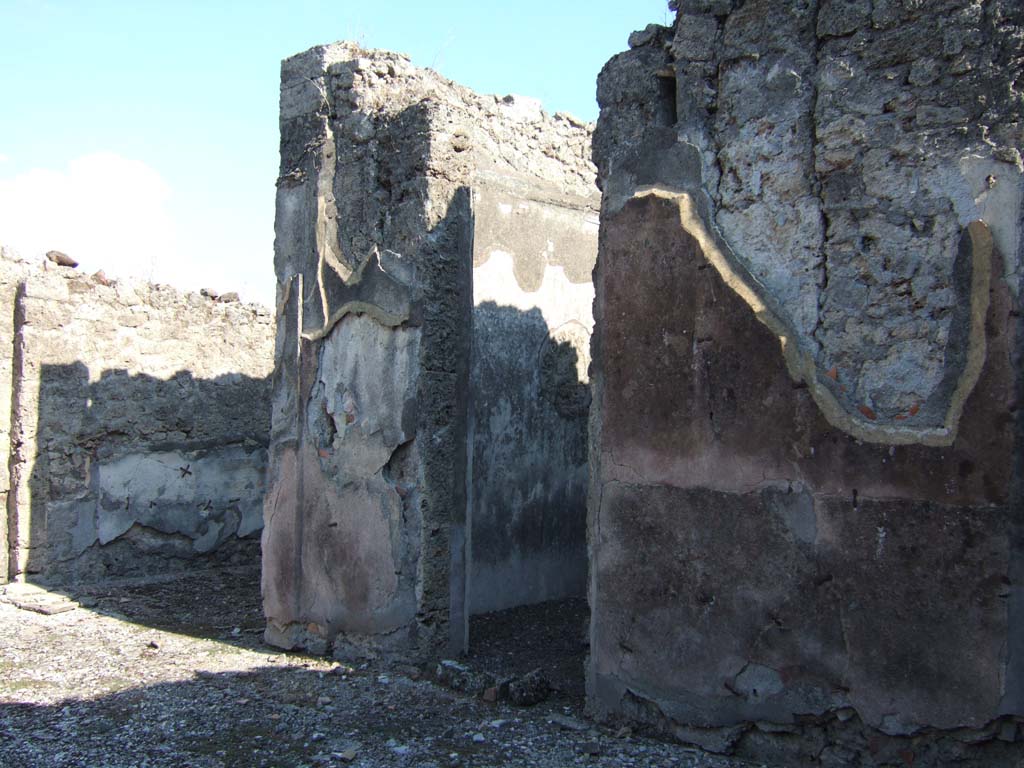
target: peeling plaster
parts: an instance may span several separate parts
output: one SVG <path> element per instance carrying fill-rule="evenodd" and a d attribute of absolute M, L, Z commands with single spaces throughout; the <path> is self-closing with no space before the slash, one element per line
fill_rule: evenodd
<path fill-rule="evenodd" d="M 972 221 L 962 233 L 971 254 L 970 329 L 966 362 L 952 395 L 941 427 L 919 427 L 874 423 L 866 416 L 862 418 L 852 415 L 824 382 L 828 375 L 818 368 L 814 355 L 802 348 L 795 332 L 768 304 L 763 297 L 764 289 L 735 259 L 719 234 L 707 226 L 692 195 L 660 186 L 649 186 L 635 190 L 634 197 L 652 196 L 676 202 L 679 208 L 680 226 L 697 240 L 704 255 L 728 286 L 749 305 L 757 318 L 777 336 L 790 375 L 794 381 L 806 383 L 817 405 L 831 425 L 859 439 L 870 442 L 900 445 L 914 443 L 933 446 L 947 446 L 954 441 L 964 403 L 974 387 L 984 364 L 986 347 L 984 323 L 988 307 L 992 265 L 992 238 L 988 227 L 981 221 Z"/>

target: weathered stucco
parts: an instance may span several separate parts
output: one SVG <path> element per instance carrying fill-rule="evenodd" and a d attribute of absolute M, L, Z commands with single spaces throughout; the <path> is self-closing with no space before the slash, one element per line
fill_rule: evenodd
<path fill-rule="evenodd" d="M 602 111 L 594 142 L 603 196 L 596 288 L 589 517 L 591 633 L 588 695 L 595 712 L 642 718 L 683 740 L 754 757 L 844 765 L 873 761 L 1013 765 L 1023 756 L 1021 562 L 1018 313 L 1020 231 L 1021 10 L 1010 3 L 748 2 L 682 2 L 674 28 L 651 27 L 631 38 L 632 49 L 609 62 L 598 82 Z M 977 186 L 976 168 L 991 177 Z"/>
<path fill-rule="evenodd" d="M 9 447 L 10 493 L 6 503 L 12 578 L 55 583 L 134 575 L 155 575 L 192 564 L 200 556 L 256 558 L 254 533 L 262 527 L 261 507 L 269 416 L 268 389 L 272 329 L 269 314 L 261 308 L 158 286 L 89 276 L 48 262 L 39 267 L 10 258 L 4 260 L 3 300 L 10 313 L 10 356 L 0 388 L 9 399 L 10 431 L 0 443 Z"/>
<path fill-rule="evenodd" d="M 587 469 L 587 415 L 590 401 L 588 375 L 593 293 L 591 273 L 597 250 L 596 188 L 592 199 L 549 195 L 557 204 L 483 186 L 474 191 L 474 250 L 472 335 L 469 420 L 470 464 L 468 488 L 471 524 L 470 613 L 476 613 L 584 594 L 587 568 L 585 537 Z"/>
<path fill-rule="evenodd" d="M 583 414 L 561 415 L 556 404 L 564 379 L 578 370 L 553 359 L 551 375 L 538 374 L 538 355 L 556 358 L 544 344 L 554 330 L 544 311 L 583 321 L 584 334 L 558 331 L 582 350 L 589 327 L 589 273 L 595 250 L 592 218 L 595 207 L 588 129 L 565 116 L 549 117 L 529 100 L 478 96 L 428 70 L 415 69 L 404 56 L 338 43 L 301 53 L 282 64 L 281 161 L 277 206 L 278 337 L 263 580 L 268 641 L 282 646 L 350 652 L 462 650 L 467 642 L 468 591 L 473 583 L 473 499 L 481 500 L 480 539 L 495 546 L 481 548 L 481 584 L 515 565 L 539 570 L 514 599 L 543 599 L 580 587 L 583 567 Z M 498 339 L 496 313 L 533 339 Z M 491 401 L 474 396 L 475 389 L 497 375 L 503 378 Z M 560 308 L 556 285 L 579 286 L 573 305 Z M 498 507 L 488 477 L 514 492 Z M 505 541 L 497 529 L 518 526 L 525 533 L 520 542 Z M 549 461 L 545 477 L 525 478 L 540 456 Z M 536 456 L 519 455 L 525 436 L 539 440 Z M 501 421 L 511 407 L 532 408 L 532 416 Z M 567 551 L 575 560 L 564 577 L 554 572 Z M 575 457 L 550 446 L 562 440 L 575 440 Z M 494 434 L 493 451 L 474 439 Z M 501 465 L 513 453 L 516 466 Z"/>
<path fill-rule="evenodd" d="M 458 393 L 465 391 L 465 319 L 469 310 L 469 198 L 455 187 L 431 197 L 431 126 L 437 112 L 406 75 L 413 73 L 406 60 L 393 54 L 366 59 L 355 46 L 342 44 L 311 49 L 282 63 L 281 172 L 278 189 L 275 259 L 279 314 L 269 488 L 265 516 L 263 587 L 270 643 L 322 651 L 341 637 L 346 648 L 432 648 L 448 641 L 449 526 L 463 489 L 454 472 L 461 465 Z"/>

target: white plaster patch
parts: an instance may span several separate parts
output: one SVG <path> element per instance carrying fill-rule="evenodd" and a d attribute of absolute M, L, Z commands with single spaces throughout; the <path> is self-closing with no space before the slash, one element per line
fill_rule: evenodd
<path fill-rule="evenodd" d="M 1017 274 L 1020 268 L 1018 261 L 1021 230 L 1021 213 L 1024 202 L 1024 174 L 1016 165 L 973 153 L 963 156 L 958 164 L 959 173 L 954 172 L 946 177 L 946 191 L 953 202 L 960 224 L 964 226 L 972 220 L 981 219 L 989 227 L 995 247 L 1004 261 L 1004 275 L 1009 278 Z M 1018 288 L 1016 280 L 1008 279 L 1008 288 L 1016 295 Z"/>
<path fill-rule="evenodd" d="M 347 315 L 335 326 L 323 347 L 318 373 L 321 395 L 311 400 L 308 414 L 310 435 L 317 434 L 316 420 L 322 413 L 330 418 L 336 431 L 330 445 L 320 446 L 345 478 L 352 479 L 371 477 L 380 471 L 398 445 L 413 436 L 404 434 L 402 422 L 405 404 L 415 396 L 419 355 L 419 329 L 388 328 L 366 315 Z"/>
<path fill-rule="evenodd" d="M 100 544 L 106 544 L 121 536 L 137 523 L 168 533 L 179 533 L 193 539 L 195 551 L 210 551 L 223 539 L 221 533 L 242 535 L 253 532 L 262 526 L 263 462 L 240 446 L 230 446 L 200 454 L 176 451 L 128 455 L 96 467 L 99 494 L 96 516 L 95 537 Z M 217 517 L 223 515 L 226 508 L 237 508 L 230 531 Z M 80 512 L 79 527 L 85 522 Z"/>
<path fill-rule="evenodd" d="M 532 292 L 523 291 L 517 282 L 514 271 L 514 261 L 511 254 L 497 249 L 490 251 L 485 262 L 474 270 L 473 279 L 474 305 L 490 301 L 502 306 L 510 306 L 525 312 L 534 309 L 540 311 L 550 331 L 573 321 L 581 323 L 589 333 L 593 333 L 592 307 L 595 293 L 593 283 L 572 283 L 562 266 L 546 265 L 539 290 Z"/>

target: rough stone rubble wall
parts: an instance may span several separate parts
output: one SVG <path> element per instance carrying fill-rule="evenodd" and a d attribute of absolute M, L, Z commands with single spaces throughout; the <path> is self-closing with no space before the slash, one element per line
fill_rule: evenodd
<path fill-rule="evenodd" d="M 597 712 L 625 712 L 716 750 L 815 758 L 843 765 L 872 749 L 933 765 L 970 750 L 949 731 L 964 728 L 992 764 L 1020 758 L 1024 690 L 1021 573 L 1018 308 L 1021 248 L 1024 8 L 1011 2 L 795 2 L 696 0 L 681 3 L 674 28 L 648 27 L 600 74 L 595 156 L 604 193 L 595 305 L 590 509 L 592 637 L 588 695 Z"/>
<path fill-rule="evenodd" d="M 281 168 L 277 206 L 278 343 L 264 549 L 264 590 L 268 640 L 288 647 L 433 650 L 448 644 L 457 650 L 466 644 L 467 471 L 471 455 L 467 430 L 471 392 L 474 307 L 474 267 L 483 268 L 492 253 L 475 248 L 474 206 L 562 208 L 577 229 L 594 205 L 587 129 L 564 116 L 547 117 L 533 104 L 479 96 L 429 71 L 413 68 L 405 57 L 341 43 L 309 50 L 282 63 Z M 519 293 L 540 293 L 549 260 L 543 253 L 514 254 L 507 248 L 518 278 L 530 284 Z"/>
<path fill-rule="evenodd" d="M 9 466 L 11 442 L 11 402 L 13 391 L 13 355 L 0 355 L 0 583 L 8 581 L 10 570 L 10 542 L 8 517 L 10 484 L 10 473 L 1 469 Z M 2 316 L 0 323 L 0 349 L 14 350 L 14 301 L 17 291 L 17 287 L 23 276 L 24 268 L 4 246 L 0 245 L 0 312 Z"/>
<path fill-rule="evenodd" d="M 262 527 L 263 480 L 269 425 L 269 386 L 273 324 L 268 312 L 256 306 L 182 293 L 167 287 L 92 277 L 47 262 L 40 267 L 4 258 L 1 305 L 11 322 L 1 340 L 11 352 L 0 366 L 0 388 L 10 405 L 0 442 L 9 453 L 10 493 L 7 501 L 12 577 L 57 584 L 115 576 L 150 575 L 192 564 L 198 556 L 257 558 L 255 533 Z"/>

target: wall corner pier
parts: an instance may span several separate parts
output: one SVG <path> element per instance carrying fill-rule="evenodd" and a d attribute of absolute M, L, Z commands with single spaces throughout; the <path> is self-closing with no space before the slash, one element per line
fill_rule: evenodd
<path fill-rule="evenodd" d="M 587 367 L 598 202 L 589 155 L 590 129 L 565 115 L 548 116 L 530 100 L 479 96 L 396 54 L 340 43 L 311 49 L 283 62 L 281 92 L 281 165 L 277 196 L 275 263 L 278 282 L 278 328 L 263 549 L 263 591 L 269 643 L 340 655 L 390 653 L 425 656 L 466 650 L 469 613 L 582 592 L 585 582 L 586 406 L 568 402 L 579 395 L 578 369 Z M 510 422 L 488 416 L 512 404 L 529 409 Z M 521 568 L 533 578 L 508 583 L 508 569 Z"/>
<path fill-rule="evenodd" d="M 589 521 L 591 630 L 587 701 L 596 714 L 630 716 L 711 750 L 764 759 L 822 764 L 1015 765 L 1024 757 L 1024 539 L 1022 535 L 1019 295 L 1022 221 L 1021 44 L 1024 14 L 1015 4 L 994 2 L 981 14 L 970 3 L 948 2 L 940 8 L 836 3 L 682 2 L 673 28 L 649 27 L 599 77 L 600 114 L 594 154 L 603 191 L 593 345 Z M 920 42 L 943 40 L 941 53 Z"/>

